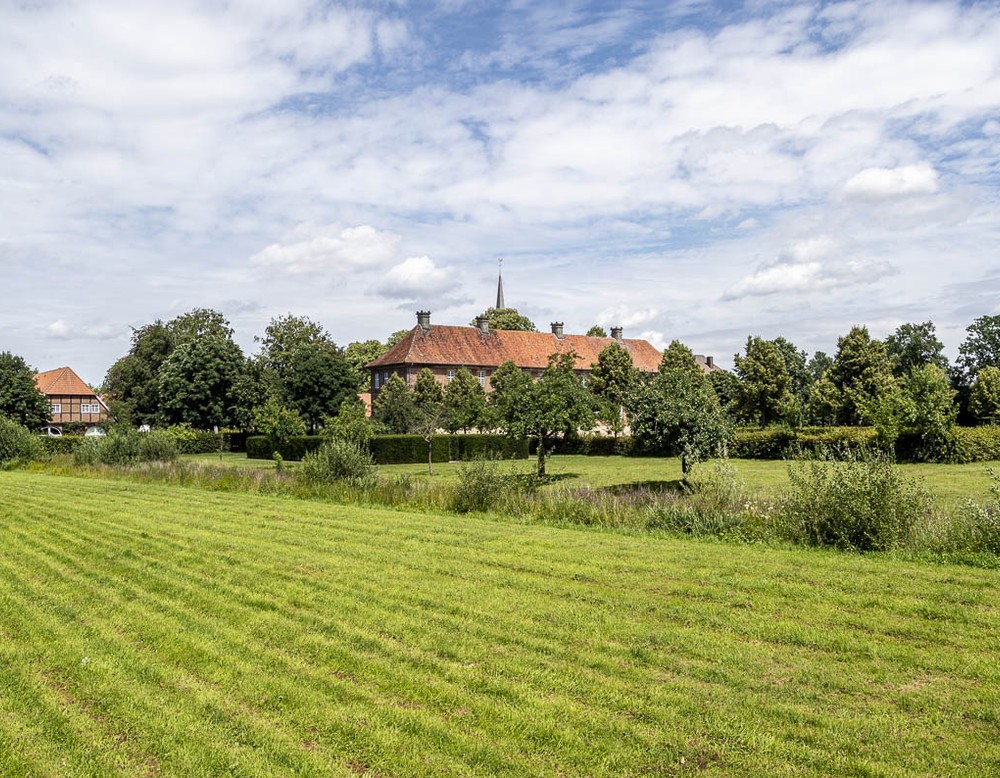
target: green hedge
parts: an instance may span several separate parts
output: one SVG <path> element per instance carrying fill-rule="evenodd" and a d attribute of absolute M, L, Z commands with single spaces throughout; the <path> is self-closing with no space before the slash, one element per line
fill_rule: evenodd
<path fill-rule="evenodd" d="M 782 427 L 746 428 L 738 430 L 729 444 L 729 456 L 734 458 L 753 459 L 782 459 L 798 451 L 812 451 L 819 447 L 834 447 L 856 450 L 862 447 L 874 445 L 876 436 L 874 429 L 867 427 L 808 427 L 797 430 Z"/>
<path fill-rule="evenodd" d="M 421 435 L 381 435 L 372 439 L 369 444 L 372 456 L 377 464 L 396 464 L 419 463 L 427 462 L 428 456 L 428 444 Z M 432 461 L 438 463 L 450 461 L 450 436 L 444 435 L 437 435 L 432 440 L 431 449 Z"/>
<path fill-rule="evenodd" d="M 246 439 L 246 449 L 247 457 L 251 459 L 272 459 L 274 452 L 277 451 L 285 461 L 300 461 L 306 453 L 316 450 L 327 440 L 320 436 L 297 436 L 288 439 L 278 446 L 274 446 L 266 436 L 251 436 Z"/>
<path fill-rule="evenodd" d="M 42 437 L 42 444 L 43 449 L 48 455 L 67 454 L 73 454 L 85 438 L 83 435 L 64 435 L 60 437 Z"/>
<path fill-rule="evenodd" d="M 492 457 L 507 459 L 526 459 L 529 455 L 527 439 L 513 439 L 503 435 L 480 434 L 450 435 L 450 456 L 451 460 L 467 461 L 479 458 Z"/>
<path fill-rule="evenodd" d="M 974 427 L 953 427 L 952 431 L 955 437 L 956 461 L 961 462 L 973 462 L 995 460 L 1000 460 L 1000 426 L 989 425 Z"/>
<path fill-rule="evenodd" d="M 501 435 L 439 435 L 434 437 L 432 445 L 432 461 L 441 463 L 453 460 L 467 460 L 488 456 L 525 459 L 528 455 L 528 444 L 526 440 L 513 440 Z M 395 464 L 422 463 L 427 461 L 427 444 L 423 437 L 416 435 L 380 435 L 371 440 L 369 444 L 370 451 L 377 464 Z M 275 449 L 265 436 L 251 436 L 246 439 L 247 458 L 255 459 L 271 459 L 275 450 L 287 461 L 300 461 L 307 452 L 318 449 L 327 438 L 320 436 L 299 436 L 290 439 Z"/>
<path fill-rule="evenodd" d="M 595 435 L 583 435 L 556 439 L 549 442 L 550 452 L 557 454 L 569 454 L 590 456 L 639 455 L 634 448 L 632 439 L 627 436 L 612 437 Z M 537 453 L 537 439 L 531 439 L 529 443 L 529 452 L 532 456 Z"/>

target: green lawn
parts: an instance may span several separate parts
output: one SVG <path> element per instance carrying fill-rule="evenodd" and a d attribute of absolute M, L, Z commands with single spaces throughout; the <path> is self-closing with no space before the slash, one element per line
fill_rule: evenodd
<path fill-rule="evenodd" d="M 997 775 L 1000 771 L 1000 573 L 991 571 L 806 550 L 781 550 L 506 523 L 465 517 L 371 510 L 313 502 L 20 472 L 0 472 L 0 774 L 5 776 L 148 775 L 592 776 L 717 775 Z"/>
<path fill-rule="evenodd" d="M 681 477 L 680 460 L 675 458 L 592 457 L 575 455 L 555 455 L 548 460 L 547 472 L 555 478 L 553 486 L 583 486 L 602 487 L 630 483 L 644 483 L 676 480 Z M 964 498 L 982 499 L 988 496 L 991 482 L 987 466 L 1000 471 L 1000 462 L 953 465 L 929 464 L 905 464 L 899 466 L 906 475 L 923 480 L 927 489 L 947 507 Z M 739 477 L 750 490 L 764 496 L 778 496 L 788 485 L 787 465 L 784 461 L 745 460 L 729 460 Z M 427 464 L 381 466 L 380 470 L 386 474 L 409 473 L 416 477 L 427 477 Z M 435 479 L 455 480 L 459 463 L 434 464 Z M 531 470 L 534 460 L 520 463 L 525 470 Z M 701 467 L 712 468 L 710 463 Z"/>

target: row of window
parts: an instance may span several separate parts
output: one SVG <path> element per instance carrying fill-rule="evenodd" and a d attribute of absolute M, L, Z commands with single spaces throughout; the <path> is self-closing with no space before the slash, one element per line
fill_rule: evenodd
<path fill-rule="evenodd" d="M 79 414 L 99 414 L 101 411 L 101 407 L 99 403 L 91 404 L 82 403 L 79 407 Z M 50 410 L 52 415 L 62 414 L 62 403 L 50 403 Z"/>
<path fill-rule="evenodd" d="M 374 372 L 374 389 L 378 389 L 389 381 L 392 371 L 383 371 L 382 373 Z M 479 385 L 485 388 L 487 377 L 487 371 L 483 369 L 479 369 L 477 378 Z M 447 383 L 451 383 L 455 377 L 456 371 L 450 368 L 447 372 Z"/>

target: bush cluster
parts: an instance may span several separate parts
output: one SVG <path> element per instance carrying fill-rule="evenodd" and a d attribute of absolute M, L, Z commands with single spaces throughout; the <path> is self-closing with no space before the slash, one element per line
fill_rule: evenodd
<path fill-rule="evenodd" d="M 640 455 L 634 446 L 633 439 L 628 436 L 611 437 L 596 435 L 575 435 L 561 438 L 549 443 L 554 453 L 591 456 Z M 529 446 L 529 454 L 533 455 L 537 453 L 537 439 L 531 438 Z"/>
<path fill-rule="evenodd" d="M 523 459 L 528 457 L 528 441 L 523 439 L 516 440 L 500 435 L 439 435 L 434 437 L 432 443 L 432 461 L 436 463 L 452 461 L 465 461 L 486 456 L 496 456 L 506 459 Z M 421 435 L 380 435 L 367 442 L 368 449 L 377 464 L 388 464 L 426 463 L 427 459 L 427 442 Z M 306 454 L 318 450 L 324 442 L 334 436 L 298 436 L 287 439 L 276 444 L 264 436 L 253 436 L 246 439 L 247 457 L 253 459 L 272 459 L 275 452 L 279 453 L 284 461 L 301 461 Z"/>
<path fill-rule="evenodd" d="M 459 467 L 457 486 L 453 490 L 450 505 L 451 509 L 460 513 L 495 511 L 508 513 L 519 512 L 515 506 L 524 497 L 535 490 L 540 483 L 533 474 L 522 473 L 495 457 L 485 457 L 461 463 Z"/>
<path fill-rule="evenodd" d="M 155 430 L 144 434 L 131 429 L 117 428 L 104 437 L 86 437 L 74 450 L 74 462 L 83 465 L 133 465 L 141 462 L 164 461 L 173 461 L 179 455 L 176 439 L 165 430 Z"/>
<path fill-rule="evenodd" d="M 763 428 L 746 428 L 738 430 L 729 445 L 729 455 L 734 458 L 751 459 L 783 459 L 832 447 L 856 452 L 872 446 L 876 436 L 875 431 L 868 427 L 809 427 L 796 430 L 778 426 Z"/>
<path fill-rule="evenodd" d="M 83 435 L 69 435 L 64 433 L 61 437 L 41 437 L 41 443 L 43 448 L 46 453 L 50 455 L 56 455 L 63 454 L 72 455 L 78 447 L 85 439 Z"/>
<path fill-rule="evenodd" d="M 275 452 L 279 453 L 284 461 L 301 461 L 305 455 L 320 448 L 327 438 L 316 436 L 295 436 L 276 443 L 266 436 L 251 436 L 246 439 L 246 447 L 247 457 L 253 459 L 272 459 Z"/>
<path fill-rule="evenodd" d="M 1000 460 L 1000 426 L 992 425 L 974 427 L 953 427 L 952 432 L 955 439 L 955 458 L 951 461 L 960 462 L 972 462 Z"/>
<path fill-rule="evenodd" d="M 0 416 L 0 464 L 11 462 L 28 462 L 39 458 L 43 452 L 42 445 L 40 439 L 25 427 L 4 416 Z"/>
<path fill-rule="evenodd" d="M 174 441 L 178 452 L 182 454 L 192 454 L 217 453 L 220 449 L 220 438 L 219 434 L 203 430 L 197 430 L 186 424 L 169 426 L 162 430 L 155 430 L 171 437 Z M 224 450 L 229 450 L 227 438 L 223 435 L 221 443 Z"/>
<path fill-rule="evenodd" d="M 821 451 L 810 457 L 789 464 L 790 488 L 781 509 L 791 524 L 801 532 L 801 540 L 809 545 L 828 546 L 857 551 L 881 551 L 899 547 L 907 541 L 915 525 L 929 513 L 931 497 L 917 481 L 904 476 L 887 453 L 872 450 L 854 453 L 850 450 L 837 461 Z"/>
<path fill-rule="evenodd" d="M 376 483 L 377 468 L 371 454 L 353 442 L 342 438 L 333 437 L 325 440 L 317 450 L 309 452 L 303 457 L 301 466 L 298 470 L 298 475 L 305 483 L 317 485 L 344 482 L 360 488 L 369 488 Z"/>

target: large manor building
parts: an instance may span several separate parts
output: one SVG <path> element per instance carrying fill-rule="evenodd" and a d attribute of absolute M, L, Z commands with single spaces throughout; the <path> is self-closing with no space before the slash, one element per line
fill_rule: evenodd
<path fill-rule="evenodd" d="M 622 327 L 612 327 L 610 337 L 564 334 L 562 321 L 551 323 L 551 332 L 508 331 L 491 328 L 486 317 L 478 317 L 474 326 L 432 325 L 430 311 L 420 311 L 414 328 L 388 351 L 367 365 L 371 375 L 371 401 L 393 375 L 399 375 L 411 390 L 415 385 L 417 373 L 424 368 L 428 368 L 442 385 L 450 382 L 461 368 L 467 369 L 487 391 L 491 390 L 490 377 L 499 366 L 509 360 L 537 379 L 548 364 L 550 355 L 574 352 L 576 372 L 586 377 L 602 350 L 615 342 L 629 353 L 635 366 L 641 372 L 656 373 L 663 354 L 645 339 L 624 339 Z M 696 355 L 696 360 L 705 372 L 717 370 L 712 357 Z M 498 283 L 497 309 L 504 308 L 502 278 Z"/>

